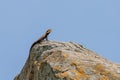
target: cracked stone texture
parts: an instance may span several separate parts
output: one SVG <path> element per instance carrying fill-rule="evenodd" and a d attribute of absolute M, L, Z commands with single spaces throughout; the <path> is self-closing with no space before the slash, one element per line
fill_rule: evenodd
<path fill-rule="evenodd" d="M 23 68 L 20 73 L 13 79 L 16 80 L 120 80 L 120 64 L 118 64 L 111 62 L 104 58 L 100 56 L 94 52 L 86 48 L 79 44 L 71 42 L 64 42 L 48 41 L 44 41 L 39 44 L 37 44 L 33 47 L 25 64 Z"/>

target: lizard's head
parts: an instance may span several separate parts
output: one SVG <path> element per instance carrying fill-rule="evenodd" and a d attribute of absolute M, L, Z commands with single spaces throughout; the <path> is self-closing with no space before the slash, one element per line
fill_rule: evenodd
<path fill-rule="evenodd" d="M 49 29 L 45 32 L 48 34 L 52 32 L 52 31 L 53 30 Z"/>

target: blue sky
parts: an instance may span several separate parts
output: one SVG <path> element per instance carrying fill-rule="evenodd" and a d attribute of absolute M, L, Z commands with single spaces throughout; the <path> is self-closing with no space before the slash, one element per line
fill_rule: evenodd
<path fill-rule="evenodd" d="M 58 41 L 62 41 L 66 42 L 71 41 L 81 44 L 85 47 L 92 50 L 111 61 L 118 63 L 120 63 L 120 35 L 119 37 L 120 31 L 120 0 L 1 0 L 0 3 L 0 45 L 1 43 L 0 50 L 0 56 L 1 56 L 0 60 L 1 66 L 0 71 L 1 75 L 0 80 L 13 80 L 13 79 L 21 70 L 24 65 L 29 53 L 29 49 L 32 43 L 40 37 L 46 30 L 46 29 L 50 28 L 54 31 L 50 34 L 49 39 L 51 40 Z"/>

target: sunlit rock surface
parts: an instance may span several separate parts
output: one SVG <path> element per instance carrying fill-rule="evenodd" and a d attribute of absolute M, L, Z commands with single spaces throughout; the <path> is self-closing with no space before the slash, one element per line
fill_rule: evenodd
<path fill-rule="evenodd" d="M 20 73 L 13 79 L 16 80 L 120 80 L 120 65 L 109 61 L 106 59 L 100 56 L 94 52 L 86 48 L 79 44 L 71 42 L 64 42 L 48 41 L 44 41 L 39 44 L 37 44 L 33 47 L 31 52 L 26 62 L 26 63 Z"/>

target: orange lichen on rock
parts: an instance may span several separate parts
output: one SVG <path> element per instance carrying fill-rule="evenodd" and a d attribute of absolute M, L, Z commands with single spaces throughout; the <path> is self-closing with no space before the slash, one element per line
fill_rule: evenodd
<path fill-rule="evenodd" d="M 61 71 L 62 67 L 60 66 L 56 66 L 52 69 L 55 69 L 57 71 Z"/>
<path fill-rule="evenodd" d="M 40 67 L 40 64 L 37 62 L 39 61 L 34 61 L 34 64 L 37 68 L 38 71 Z"/>
<path fill-rule="evenodd" d="M 76 61 L 72 61 L 71 64 L 71 66 L 76 66 L 77 65 Z"/>
<path fill-rule="evenodd" d="M 55 74 L 56 77 L 59 78 L 64 78 L 68 76 L 69 76 L 69 72 L 67 70 L 66 72 L 60 73 Z"/>
<path fill-rule="evenodd" d="M 81 62 L 79 62 L 74 59 L 71 61 L 71 66 L 83 65 L 83 63 Z"/>
<path fill-rule="evenodd" d="M 69 56 L 69 54 L 67 54 L 64 52 L 62 52 L 62 55 L 64 58 L 68 58 Z"/>
<path fill-rule="evenodd" d="M 95 69 L 94 72 L 97 73 L 101 73 L 99 74 L 104 75 L 108 73 L 109 73 L 105 68 L 105 67 L 100 64 L 97 64 L 94 69 Z"/>
<path fill-rule="evenodd" d="M 87 75 L 83 72 L 85 71 L 80 72 L 74 69 L 70 71 L 74 74 L 74 76 L 70 77 L 75 80 L 79 80 L 81 78 L 89 78 L 89 75 Z"/>
<path fill-rule="evenodd" d="M 95 67 L 94 73 L 95 71 L 95 73 L 99 73 L 104 76 L 99 79 L 100 80 L 109 80 L 110 75 L 111 75 L 113 74 L 109 71 L 105 69 L 105 67 L 100 64 L 97 64 Z"/>
<path fill-rule="evenodd" d="M 71 76 L 70 79 L 73 80 L 80 80 L 80 77 L 82 79 L 86 78 L 86 79 L 90 78 L 90 76 L 84 73 L 84 69 L 82 67 L 79 71 L 75 69 L 69 70 L 68 71 L 55 74 L 56 77 L 59 78 L 64 78 L 70 76 Z M 80 67 L 79 66 L 79 68 L 80 68 Z"/>
<path fill-rule="evenodd" d="M 84 67 L 82 66 L 76 66 L 77 71 L 82 74 L 86 74 L 84 72 Z"/>
<path fill-rule="evenodd" d="M 38 62 L 39 61 L 34 61 L 35 66 Z"/>

